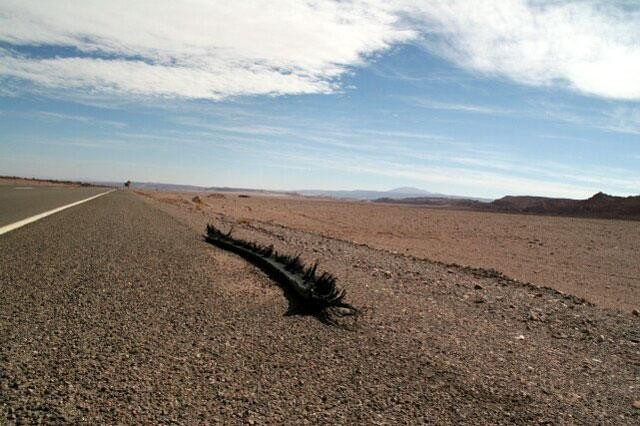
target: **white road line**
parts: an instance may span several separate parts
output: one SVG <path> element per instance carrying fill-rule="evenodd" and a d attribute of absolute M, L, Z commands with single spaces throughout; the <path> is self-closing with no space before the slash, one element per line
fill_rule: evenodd
<path fill-rule="evenodd" d="M 99 194 L 76 202 L 63 206 L 41 213 L 19 221 L 11 224 L 0 227 L 0 235 L 1 235 L 31 223 L 69 208 L 73 207 L 97 198 L 115 191 L 116 190 L 110 190 Z"/>

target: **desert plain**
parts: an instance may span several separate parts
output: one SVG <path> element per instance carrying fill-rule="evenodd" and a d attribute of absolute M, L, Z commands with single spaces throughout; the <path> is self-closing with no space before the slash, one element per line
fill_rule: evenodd
<path fill-rule="evenodd" d="M 202 215 L 225 216 L 245 224 L 270 224 L 351 242 L 365 244 L 378 249 L 444 263 L 496 270 L 515 280 L 548 287 L 577 296 L 602 307 L 632 311 L 640 308 L 640 221 L 634 221 L 484 212 L 450 209 L 298 197 L 244 196 L 217 194 L 199 194 L 201 203 L 194 203 L 192 193 L 166 193 L 149 191 L 144 194 L 165 203 L 178 205 Z"/>
<path fill-rule="evenodd" d="M 280 252 L 300 254 L 305 262 L 319 261 L 321 270 L 333 273 L 347 293 L 347 300 L 362 311 L 354 323 L 346 321 L 344 329 L 329 326 L 299 311 L 265 275 L 233 254 L 211 247 L 211 263 L 233 271 L 237 278 L 220 284 L 247 312 L 242 327 L 245 335 L 239 357 L 254 357 L 256 324 L 268 334 L 259 339 L 263 349 L 272 345 L 277 336 L 287 342 L 285 351 L 268 349 L 270 360 L 264 371 L 277 371 L 277 380 L 259 385 L 264 393 L 258 422 L 342 424 L 356 422 L 379 424 L 636 424 L 640 418 L 640 320 L 637 309 L 640 286 L 638 261 L 640 222 L 486 213 L 297 197 L 223 193 L 178 193 L 137 190 L 137 195 L 201 235 L 209 222 L 237 237 L 275 247 Z M 275 395 L 291 404 L 274 417 L 263 407 L 274 402 L 267 396 L 284 388 L 289 396 Z M 284 362 L 287 366 L 284 372 L 270 364 Z M 242 375 L 250 384 L 256 378 L 246 372 Z"/>
<path fill-rule="evenodd" d="M 8 233 L 1 240 L 0 285 L 0 422 L 60 424 L 530 424 L 638 424 L 640 417 L 640 318 L 637 314 L 637 267 L 638 222 L 524 216 L 249 194 L 176 192 L 120 190 Z M 332 273 L 359 315 L 339 318 L 332 325 L 305 309 L 262 271 L 236 255 L 207 243 L 203 237 L 207 222 L 244 240 L 272 246 L 281 253 L 300 254 L 305 263 L 319 261 L 319 271 Z"/>

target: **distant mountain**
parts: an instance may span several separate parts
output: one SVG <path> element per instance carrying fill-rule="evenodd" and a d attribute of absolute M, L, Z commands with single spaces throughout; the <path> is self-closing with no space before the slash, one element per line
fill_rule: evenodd
<path fill-rule="evenodd" d="M 421 197 L 412 197 L 397 199 L 386 197 L 375 199 L 374 202 L 380 203 L 403 204 L 422 206 L 443 207 L 465 209 L 475 209 L 480 210 L 492 200 L 480 199 L 475 199 L 451 196 L 449 197 L 435 196 Z"/>
<path fill-rule="evenodd" d="M 401 187 L 393 189 L 387 191 L 383 191 L 387 194 L 396 194 L 403 195 L 410 194 L 416 196 L 420 196 L 420 195 L 424 196 L 437 195 L 437 194 L 424 190 L 412 187 Z"/>
<path fill-rule="evenodd" d="M 298 190 L 297 193 L 305 196 L 326 197 L 344 199 L 367 200 L 387 199 L 392 200 L 396 200 L 408 198 L 464 198 L 460 197 L 435 193 L 416 188 L 408 187 L 401 187 L 386 191 L 358 190 Z"/>
<path fill-rule="evenodd" d="M 581 200 L 523 196 L 507 196 L 489 203 L 486 208 L 494 211 L 507 212 L 544 214 L 619 219 L 640 219 L 640 196 L 618 197 L 600 192 L 588 199 Z"/>
<path fill-rule="evenodd" d="M 206 191 L 206 188 L 204 187 L 192 185 L 172 184 L 159 183 L 151 182 L 132 182 L 132 188 L 145 189 L 150 189 L 164 191 L 189 192 L 201 192 Z"/>
<path fill-rule="evenodd" d="M 583 200 L 529 196 L 506 196 L 496 200 L 468 199 L 463 198 L 430 196 L 426 197 L 410 197 L 399 199 L 388 197 L 379 198 L 374 200 L 375 202 L 462 209 L 508 213 L 521 213 L 566 216 L 640 220 L 640 196 L 621 197 L 608 195 L 600 192 L 590 198 Z"/>
<path fill-rule="evenodd" d="M 140 182 L 134 181 L 131 185 L 132 188 L 164 191 L 187 192 L 222 192 L 245 193 L 281 194 L 286 195 L 297 195 L 291 192 L 266 190 L 246 188 L 222 187 L 208 187 L 193 185 L 163 183 L 151 182 Z M 98 182 L 102 184 L 107 184 L 111 186 L 122 186 L 123 182 Z"/>

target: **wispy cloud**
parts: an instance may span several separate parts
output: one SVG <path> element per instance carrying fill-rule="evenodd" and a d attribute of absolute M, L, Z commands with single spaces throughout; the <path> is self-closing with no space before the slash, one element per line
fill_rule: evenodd
<path fill-rule="evenodd" d="M 520 83 L 535 85 L 561 85 L 585 94 L 618 99 L 640 99 L 640 8 L 608 1 L 502 0 L 399 1 L 365 0 L 291 2 L 286 0 L 226 2 L 137 1 L 134 5 L 124 0 L 101 1 L 97 0 L 43 2 L 24 0 L 4 0 L 0 8 L 0 41 L 7 47 L 0 50 L 0 72 L 5 84 L 27 81 L 39 88 L 115 96 L 204 98 L 218 100 L 234 96 L 330 93 L 340 90 L 341 78 L 354 67 L 366 66 L 372 56 L 401 43 L 420 43 L 427 51 L 441 56 L 474 73 L 505 77 Z M 461 105 L 439 105 L 483 114 L 483 110 Z M 424 77 L 401 75 L 404 79 L 420 79 Z M 39 45 L 37 52 L 28 48 Z"/>
<path fill-rule="evenodd" d="M 364 64 L 368 56 L 414 37 L 414 32 L 399 24 L 400 18 L 388 7 L 363 1 L 333 2 L 303 2 L 250 0 L 241 2 L 191 2 L 144 0 L 133 5 L 125 0 L 76 2 L 69 0 L 43 4 L 37 1 L 3 1 L 0 17 L 0 40 L 13 46 L 50 45 L 52 54 L 37 56 L 7 48 L 0 51 L 0 74 L 34 82 L 40 86 L 73 90 L 92 89 L 107 93 L 152 96 L 221 99 L 231 96 L 327 93 L 337 90 L 339 78 L 352 67 Z M 65 55 L 55 55 L 57 46 L 74 47 Z"/>
<path fill-rule="evenodd" d="M 599 108 L 578 108 L 560 103 L 554 103 L 538 101 L 532 104 L 533 109 L 524 113 L 528 116 L 536 118 L 541 118 L 576 125 L 580 127 L 596 129 L 607 132 L 634 134 L 640 134 L 640 108 L 624 104 L 620 105 L 612 105 L 608 103 Z"/>
<path fill-rule="evenodd" d="M 501 115 L 514 114 L 515 112 L 510 110 L 492 106 L 484 105 L 461 103 L 442 102 L 426 98 L 416 97 L 401 97 L 401 99 L 410 104 L 417 107 L 437 110 L 454 111 L 458 112 L 482 114 L 495 115 Z"/>
<path fill-rule="evenodd" d="M 442 56 L 471 71 L 489 75 L 502 76 L 521 83 L 535 85 L 562 85 L 586 94 L 619 99 L 640 99 L 640 25 L 640 9 L 627 2 L 602 1 L 562 2 L 551 0 L 534 1 L 530 0 L 482 0 L 476 1 L 452 0 L 423 3 L 414 7 L 414 19 L 420 20 L 425 29 L 423 43 L 425 48 Z"/>
<path fill-rule="evenodd" d="M 601 124 L 601 128 L 611 131 L 631 134 L 640 135 L 640 107 L 636 107 L 620 106 L 604 112 L 605 117 L 607 118 L 605 122 Z"/>
<path fill-rule="evenodd" d="M 619 194 L 634 194 L 640 186 L 640 174 L 634 170 L 591 164 L 572 165 L 546 160 L 533 160 L 512 155 L 486 144 L 461 143 L 452 139 L 446 144 L 431 145 L 428 150 L 416 143 L 421 134 L 412 132 L 352 130 L 347 129 L 335 130 L 328 136 L 298 129 L 277 126 L 275 134 L 270 128 L 260 136 L 260 126 L 243 132 L 242 127 L 213 126 L 203 131 L 176 132 L 175 136 L 159 135 L 139 135 L 143 138 L 169 140 L 180 145 L 189 142 L 202 147 L 220 147 L 263 159 L 265 166 L 283 167 L 294 162 L 297 168 L 303 166 L 309 169 L 326 169 L 355 174 L 361 173 L 394 179 L 409 179 L 432 190 L 447 192 L 447 187 L 463 188 L 467 195 L 484 194 L 494 196 L 509 194 L 531 194 L 567 197 L 586 197 L 600 190 L 606 190 Z M 388 139 L 392 134 L 411 138 Z M 336 147 L 343 149 L 343 153 L 336 151 Z"/>
<path fill-rule="evenodd" d="M 24 144 L 31 144 L 51 146 L 83 148 L 115 150 L 131 150 L 135 148 L 125 141 L 117 139 L 98 139 L 94 138 L 82 139 L 55 139 L 40 138 L 38 139 L 27 139 L 20 142 Z"/>
<path fill-rule="evenodd" d="M 51 120 L 59 121 L 61 120 L 74 121 L 87 124 L 96 125 L 104 125 L 118 128 L 122 128 L 127 127 L 127 124 L 117 121 L 107 120 L 81 115 L 74 115 L 55 112 L 45 111 L 38 111 L 37 115 L 46 119 Z"/>
<path fill-rule="evenodd" d="M 336 157 L 326 157 L 318 158 L 302 154 L 280 153 L 270 153 L 279 158 L 283 167 L 291 164 L 297 167 L 301 165 L 309 165 L 338 171 L 342 173 L 363 174 L 399 179 L 440 192 L 450 192 L 446 188 L 457 187 L 461 195 L 468 195 L 487 194 L 487 196 L 499 197 L 506 194 L 520 194 L 539 195 L 578 198 L 583 198 L 591 195 L 595 192 L 591 186 L 554 181 L 537 178 L 522 177 L 488 171 L 476 170 L 462 167 L 442 166 L 428 166 L 381 160 L 354 160 Z"/>

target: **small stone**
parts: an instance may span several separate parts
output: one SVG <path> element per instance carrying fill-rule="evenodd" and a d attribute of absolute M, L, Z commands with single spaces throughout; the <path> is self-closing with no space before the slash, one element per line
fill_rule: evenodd
<path fill-rule="evenodd" d="M 640 311 L 638 309 L 634 309 L 633 311 L 632 309 L 632 314 L 636 316 L 640 316 Z"/>
<path fill-rule="evenodd" d="M 516 340 L 524 340 L 525 338 L 525 336 L 521 334 L 517 336 L 516 335 Z"/>
<path fill-rule="evenodd" d="M 632 406 L 637 409 L 640 409 L 640 400 L 637 400 L 633 402 Z"/>
<path fill-rule="evenodd" d="M 484 288 L 483 286 L 479 284 L 475 284 L 474 287 L 474 289 L 478 290 L 482 290 Z"/>

